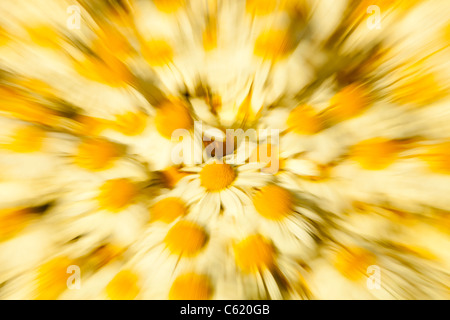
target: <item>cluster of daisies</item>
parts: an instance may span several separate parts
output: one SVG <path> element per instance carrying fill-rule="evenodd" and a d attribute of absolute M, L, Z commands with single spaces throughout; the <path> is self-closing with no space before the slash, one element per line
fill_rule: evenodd
<path fill-rule="evenodd" d="M 0 299 L 450 299 L 450 6 L 448 1 L 328 0 L 22 0 L 0 2 L 0 228 Z M 241 133 L 238 137 L 227 133 L 228 128 Z"/>

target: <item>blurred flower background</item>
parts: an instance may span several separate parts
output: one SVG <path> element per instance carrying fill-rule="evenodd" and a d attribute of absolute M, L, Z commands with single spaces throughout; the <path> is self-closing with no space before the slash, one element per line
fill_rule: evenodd
<path fill-rule="evenodd" d="M 449 1 L 327 0 L 1 0 L 0 8 L 0 299 L 450 299 L 450 5 Z M 181 128 L 193 148 L 177 152 L 182 161 L 172 161 L 180 140 L 171 138 Z M 226 129 L 254 130 L 257 134 L 241 140 L 227 134 Z M 242 150 L 247 150 L 244 164 L 232 160 Z"/>

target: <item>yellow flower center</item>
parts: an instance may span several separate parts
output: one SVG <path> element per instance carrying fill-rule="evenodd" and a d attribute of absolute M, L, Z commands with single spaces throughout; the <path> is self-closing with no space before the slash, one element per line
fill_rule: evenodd
<path fill-rule="evenodd" d="M 327 110 L 327 113 L 331 121 L 336 122 L 343 121 L 351 118 L 357 115 L 367 107 L 369 103 L 367 92 L 361 87 L 356 84 L 352 84 L 345 87 L 332 97 L 330 101 L 330 106 Z"/>
<path fill-rule="evenodd" d="M 169 249 L 171 253 L 178 255 L 184 255 L 190 257 L 195 256 L 205 245 L 208 239 L 208 235 L 202 227 L 192 222 L 186 221 L 179 221 L 169 230 L 164 240 L 168 249 Z"/>
<path fill-rule="evenodd" d="M 275 0 L 246 0 L 246 12 L 252 15 L 266 15 L 272 13 L 275 9 L 277 5 L 277 1 Z"/>
<path fill-rule="evenodd" d="M 176 197 L 168 197 L 157 202 L 151 209 L 151 221 L 158 220 L 167 223 L 171 223 L 177 218 L 185 215 L 187 211 L 185 204 L 182 200 Z"/>
<path fill-rule="evenodd" d="M 128 179 L 122 178 L 118 179 L 114 179 L 106 181 L 100 188 L 100 193 L 98 197 L 99 204 L 102 209 L 111 210 L 109 211 L 117 212 L 125 208 L 132 203 L 138 192 L 136 185 Z"/>
<path fill-rule="evenodd" d="M 83 168 L 90 170 L 99 170 L 108 168 L 114 161 L 118 157 L 121 155 L 121 151 L 118 145 L 107 140 L 98 138 L 89 138 L 83 140 L 80 144 L 78 148 L 78 152 L 74 159 L 76 164 Z"/>
<path fill-rule="evenodd" d="M 125 135 L 130 136 L 134 136 L 142 133 L 146 126 L 147 119 L 147 115 L 143 112 L 134 113 L 132 112 L 129 112 L 116 116 L 116 120 L 114 123 L 114 128 L 118 131 Z"/>
<path fill-rule="evenodd" d="M 273 245 L 266 239 L 260 235 L 252 235 L 233 245 L 236 264 L 244 273 L 255 273 L 264 269 L 271 269 L 275 263 L 275 251 Z"/>
<path fill-rule="evenodd" d="M 253 203 L 258 213 L 262 216 L 267 219 L 274 220 L 279 220 L 290 214 L 292 210 L 293 204 L 293 197 L 291 193 L 287 190 L 283 188 L 276 185 L 267 185 L 262 188 L 254 195 L 253 199 Z"/>
<path fill-rule="evenodd" d="M 206 188 L 207 191 L 216 192 L 224 189 L 231 185 L 234 180 L 236 176 L 234 169 L 230 165 L 223 163 L 217 163 L 213 162 L 204 166 L 200 173 L 200 181 L 202 186 Z"/>
<path fill-rule="evenodd" d="M 217 48 L 217 28 L 215 24 L 215 22 L 208 24 L 203 32 L 203 47 L 205 51 L 209 51 L 214 49 Z"/>
<path fill-rule="evenodd" d="M 108 284 L 106 287 L 106 293 L 109 299 L 114 300 L 131 300 L 135 299 L 138 294 L 140 290 L 138 284 L 138 276 L 130 270 L 123 270 L 118 273 L 115 276 Z"/>
<path fill-rule="evenodd" d="M 185 4 L 185 0 L 153 0 L 154 3 L 157 9 L 165 13 L 173 13 L 180 9 Z"/>
<path fill-rule="evenodd" d="M 30 153 L 40 151 L 42 147 L 44 139 L 46 136 L 46 132 L 38 127 L 29 125 L 31 126 L 25 126 L 20 128 L 15 131 L 10 140 L 7 144 L 3 145 L 5 148 L 15 152 L 24 153 Z"/>
<path fill-rule="evenodd" d="M 55 120 L 58 114 L 54 111 L 36 102 L 32 101 L 29 96 L 21 94 L 12 90 L 4 88 L 0 88 L 0 95 L 2 103 L 0 105 L 0 110 L 9 113 L 16 118 L 26 121 L 28 121 L 40 124 L 49 125 L 51 126 L 55 124 Z"/>
<path fill-rule="evenodd" d="M 75 129 L 79 134 L 84 135 L 97 135 L 104 130 L 107 126 L 109 121 L 104 119 L 98 118 L 82 115 L 77 115 L 73 118 L 77 123 L 76 122 L 77 126 Z"/>
<path fill-rule="evenodd" d="M 99 58 L 90 56 L 86 56 L 84 60 L 74 62 L 74 67 L 77 72 L 84 77 L 90 80 L 106 84 L 113 87 L 122 87 L 131 82 L 133 76 L 129 69 L 122 61 L 100 44 L 94 44 L 93 49 Z"/>
<path fill-rule="evenodd" d="M 427 162 L 428 165 L 433 172 L 445 174 L 450 174 L 450 142 L 445 142 L 443 143 L 434 145 L 429 147 L 429 149 L 427 153 L 421 156 L 422 159 Z"/>
<path fill-rule="evenodd" d="M 358 162 L 361 167 L 368 170 L 381 170 L 386 168 L 390 165 L 397 159 L 397 155 L 400 150 L 400 147 L 398 142 L 379 137 L 378 138 L 374 138 L 363 141 L 354 146 L 353 147 L 350 153 L 351 158 L 355 161 Z"/>
<path fill-rule="evenodd" d="M 67 280 L 69 276 L 67 272 L 67 268 L 75 263 L 66 257 L 61 256 L 53 259 L 45 263 L 39 267 L 37 277 L 37 285 L 36 300 L 53 300 L 57 299 L 60 294 L 67 289 Z"/>
<path fill-rule="evenodd" d="M 14 82 L 33 94 L 37 94 L 43 97 L 48 98 L 53 98 L 54 96 L 54 90 L 50 85 L 43 81 L 35 78 L 27 78 L 23 79 L 19 79 Z"/>
<path fill-rule="evenodd" d="M 117 57 L 123 61 L 128 57 L 132 50 L 132 48 L 128 41 L 126 37 L 115 28 L 109 24 L 105 23 L 100 23 L 99 39 L 104 46 L 112 53 Z"/>
<path fill-rule="evenodd" d="M 145 60 L 153 67 L 160 67 L 168 64 L 173 61 L 174 54 L 173 49 L 168 42 L 162 39 L 154 39 L 146 42 L 142 47 L 142 53 Z"/>
<path fill-rule="evenodd" d="M 192 129 L 193 121 L 189 112 L 185 105 L 181 103 L 171 102 L 167 101 L 160 105 L 157 111 L 155 119 L 156 128 L 159 133 L 164 137 L 170 140 L 173 132 L 178 129 L 183 129 L 187 130 Z"/>
<path fill-rule="evenodd" d="M 34 26 L 28 26 L 26 30 L 30 37 L 32 42 L 39 46 L 47 48 L 57 49 L 59 47 L 60 37 L 56 31 L 56 30 L 51 27 L 47 25 L 38 25 Z"/>
<path fill-rule="evenodd" d="M 206 276 L 193 273 L 189 273 L 178 276 L 171 286 L 169 293 L 169 300 L 207 300 L 211 298 L 212 294 L 212 287 L 209 280 Z"/>
<path fill-rule="evenodd" d="M 12 209 L 0 209 L 0 241 L 3 241 L 12 238 L 26 227 L 30 221 L 31 215 L 32 212 L 28 209 L 23 209 L 16 208 Z"/>
<path fill-rule="evenodd" d="M 359 247 L 352 247 L 350 248 L 343 248 L 337 252 L 334 261 L 334 265 L 339 272 L 344 276 L 349 279 L 353 281 L 358 281 L 362 279 L 367 273 L 367 268 L 375 263 L 376 259 L 375 255 L 369 251 L 363 248 Z"/>
<path fill-rule="evenodd" d="M 286 55 L 292 46 L 292 42 L 288 35 L 286 31 L 278 30 L 270 30 L 264 32 L 257 37 L 254 48 L 254 53 L 256 56 L 275 61 L 280 59 Z"/>
<path fill-rule="evenodd" d="M 437 210 L 436 215 L 436 222 L 435 224 L 436 228 L 443 232 L 447 234 L 450 234 L 450 213 L 447 211 L 441 210 Z"/>
<path fill-rule="evenodd" d="M 443 29 L 443 38 L 445 42 L 445 45 L 448 46 L 450 45 L 450 23 L 448 23 Z"/>
<path fill-rule="evenodd" d="M 322 124 L 321 120 L 315 111 L 312 106 L 306 105 L 300 105 L 291 111 L 287 120 L 287 126 L 295 132 L 295 133 L 308 135 L 316 133 L 322 129 Z"/>
<path fill-rule="evenodd" d="M 2 27 L 0 25 L 0 47 L 4 46 L 10 41 L 10 37 L 8 32 Z"/>
<path fill-rule="evenodd" d="M 425 105 L 435 101 L 442 97 L 444 93 L 442 87 L 434 74 L 430 72 L 425 72 L 420 70 L 403 81 L 398 87 L 394 89 L 393 95 L 398 102 L 402 104 L 406 104 Z"/>

